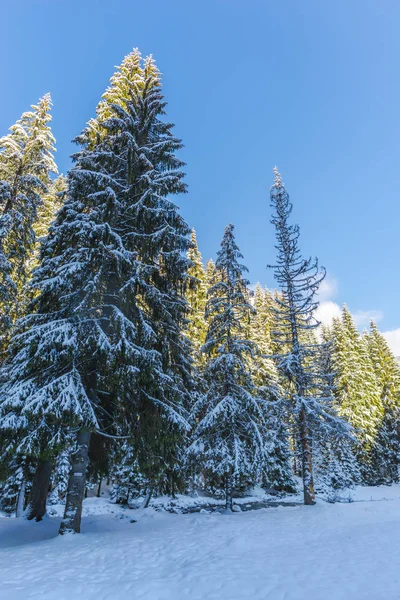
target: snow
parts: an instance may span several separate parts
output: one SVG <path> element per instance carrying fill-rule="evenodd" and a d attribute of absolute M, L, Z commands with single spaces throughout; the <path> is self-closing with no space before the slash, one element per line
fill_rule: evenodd
<path fill-rule="evenodd" d="M 313 598 L 320 600 L 398 600 L 400 579 L 398 567 L 400 563 L 400 486 L 361 488 L 354 493 L 355 502 L 346 504 L 327 504 L 320 500 L 316 506 L 281 507 L 234 513 L 229 515 L 205 511 L 193 514 L 171 514 L 154 508 L 131 510 L 112 505 L 105 499 L 88 498 L 84 503 L 83 534 L 64 537 L 56 536 L 59 518 L 48 518 L 39 524 L 17 519 L 0 519 L 0 571 L 1 597 L 10 600 L 67 600 L 80 597 L 86 600 L 116 600 L 130 598 L 149 600 L 299 600 Z"/>

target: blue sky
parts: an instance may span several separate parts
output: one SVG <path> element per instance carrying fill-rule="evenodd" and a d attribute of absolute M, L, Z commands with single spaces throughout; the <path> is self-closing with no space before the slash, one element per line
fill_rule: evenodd
<path fill-rule="evenodd" d="M 398 258 L 400 254 L 399 224 L 400 220 L 400 117 L 399 35 L 400 3 L 395 0 L 336 0 L 330 3 L 319 0 L 203 0 L 199 2 L 167 0 L 137 2 L 133 0 L 23 0 L 2 3 L 1 14 L 3 24 L 0 58 L 2 89 L 0 119 L 0 135 L 40 96 L 50 90 L 54 101 L 53 124 L 58 146 L 57 159 L 61 171 L 67 172 L 73 147 L 70 141 L 91 117 L 115 67 L 132 48 L 138 46 L 144 54 L 153 53 L 163 74 L 169 119 L 176 123 L 176 134 L 183 138 L 189 194 L 179 201 L 184 216 L 196 230 L 203 257 L 215 256 L 225 225 L 232 221 L 252 279 L 272 287 L 273 279 L 265 266 L 274 261 L 274 237 L 270 222 L 269 193 L 275 163 L 282 173 L 294 205 L 293 218 L 300 224 L 303 253 L 317 255 L 328 270 L 329 277 L 322 300 L 340 304 L 346 301 L 362 327 L 373 313 L 384 331 L 400 328 Z"/>

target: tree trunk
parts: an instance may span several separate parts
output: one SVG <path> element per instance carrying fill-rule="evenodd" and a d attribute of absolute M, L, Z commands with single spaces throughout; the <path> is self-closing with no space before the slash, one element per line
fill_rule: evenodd
<path fill-rule="evenodd" d="M 52 468 L 52 464 L 50 460 L 41 458 L 39 461 L 33 481 L 26 512 L 26 516 L 27 520 L 31 520 L 36 519 L 37 522 L 41 521 L 46 512 L 46 504 L 47 496 L 49 491 Z"/>
<path fill-rule="evenodd" d="M 21 485 L 20 491 L 19 491 L 16 509 L 16 518 L 21 518 L 23 515 L 24 506 L 25 490 L 26 484 L 25 479 L 23 479 Z"/>
<path fill-rule="evenodd" d="M 98 487 L 96 496 L 99 498 L 101 493 L 101 489 L 102 479 L 100 476 Z"/>
<path fill-rule="evenodd" d="M 148 490 L 143 503 L 142 506 L 142 508 L 148 508 L 150 501 L 152 497 L 153 491 L 153 487 L 151 486 Z"/>
<path fill-rule="evenodd" d="M 77 441 L 77 448 L 72 457 L 72 467 L 68 485 L 67 496 L 64 516 L 60 526 L 59 533 L 62 535 L 68 533 L 80 533 L 81 518 L 82 512 L 82 505 L 84 497 L 86 484 L 86 472 L 88 461 L 88 451 L 90 439 L 90 430 L 83 428 L 78 432 Z"/>
<path fill-rule="evenodd" d="M 232 484 L 232 477 L 230 474 L 226 479 L 226 501 L 225 510 L 229 512 L 231 512 L 233 507 Z"/>
<path fill-rule="evenodd" d="M 302 476 L 303 480 L 304 502 L 305 505 L 311 505 L 315 504 L 315 495 L 313 477 L 312 454 L 312 448 L 309 429 L 307 421 L 307 417 L 303 406 L 300 413 L 300 435 L 302 462 Z"/>

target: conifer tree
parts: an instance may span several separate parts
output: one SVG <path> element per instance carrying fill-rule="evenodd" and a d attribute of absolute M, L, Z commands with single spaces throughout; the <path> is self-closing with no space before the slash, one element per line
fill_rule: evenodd
<path fill-rule="evenodd" d="M 36 251 L 37 259 L 39 256 L 40 248 L 40 244 L 47 235 L 51 224 L 55 219 L 57 213 L 61 208 L 66 197 L 67 189 L 67 179 L 64 175 L 60 175 L 49 184 L 47 193 L 43 195 L 41 204 L 38 206 L 37 215 L 37 219 L 33 225 L 36 239 Z"/>
<path fill-rule="evenodd" d="M 365 336 L 373 369 L 379 390 L 383 416 L 378 428 L 378 432 L 373 445 L 371 462 L 377 484 L 399 482 L 400 450 L 400 367 L 398 362 L 389 347 L 383 335 L 379 332 L 375 323 L 371 321 L 370 332 Z"/>
<path fill-rule="evenodd" d="M 317 260 L 303 259 L 300 253 L 298 242 L 299 236 L 299 226 L 289 224 L 292 205 L 278 170 L 274 168 L 275 180 L 271 190 L 271 205 L 273 209 L 272 223 L 275 227 L 277 241 L 276 248 L 278 252 L 276 266 L 273 267 L 276 281 L 280 287 L 280 294 L 276 296 L 274 312 L 280 327 L 273 334 L 276 345 L 281 348 L 280 353 L 276 355 L 278 369 L 289 387 L 287 407 L 290 412 L 295 430 L 294 438 L 299 442 L 301 454 L 304 500 L 304 504 L 314 504 L 315 498 L 313 471 L 312 439 L 315 432 L 329 429 L 338 436 L 345 432 L 345 425 L 334 413 L 331 401 L 331 390 L 322 371 L 318 369 L 319 343 L 304 343 L 303 339 L 319 325 L 313 315 L 318 305 L 315 295 L 319 285 L 325 275 L 324 271 L 320 273 Z"/>
<path fill-rule="evenodd" d="M 141 473 L 134 448 L 132 444 L 125 441 L 117 451 L 115 455 L 115 463 L 112 475 L 113 481 L 113 485 L 111 491 L 111 499 L 118 504 L 125 504 L 129 505 L 130 500 L 138 497 L 146 488 L 147 482 Z"/>
<path fill-rule="evenodd" d="M 205 275 L 205 280 L 207 285 L 207 289 L 213 285 L 213 280 L 215 273 L 215 264 L 213 260 L 209 259 L 206 264 Z"/>
<path fill-rule="evenodd" d="M 10 328 L 15 319 L 22 316 L 26 307 L 25 292 L 31 269 L 31 258 L 35 251 L 36 239 L 34 234 L 40 208 L 52 185 L 51 174 L 58 171 L 53 157 L 55 140 L 50 129 L 51 115 L 51 95 L 46 94 L 10 128 L 10 133 L 0 139 L 0 323 L 0 334 L 3 340 L 3 351 L 6 344 Z"/>
<path fill-rule="evenodd" d="M 49 504 L 59 504 L 65 501 L 67 491 L 70 468 L 70 448 L 66 448 L 60 452 L 55 463 L 51 479 L 51 491 L 48 500 Z"/>
<path fill-rule="evenodd" d="M 329 431 L 323 431 L 321 435 L 317 435 L 313 441 L 313 450 L 315 455 L 316 469 L 316 486 L 319 492 L 322 492 L 329 501 L 335 501 L 346 490 L 350 490 L 357 484 L 361 483 L 361 474 L 359 465 L 356 458 L 356 452 L 357 448 L 356 439 L 350 439 L 346 436 L 337 437 Z M 320 347 L 320 362 L 319 367 L 323 373 L 334 397 L 336 396 L 335 383 L 336 371 L 334 370 L 332 353 L 333 345 L 333 328 L 322 325 L 320 332 L 322 343 Z"/>
<path fill-rule="evenodd" d="M 268 437 L 268 402 L 256 396 L 256 389 L 251 375 L 249 362 L 256 349 L 255 344 L 246 338 L 245 331 L 253 310 L 248 301 L 247 290 L 248 281 L 242 276 L 247 270 L 239 261 L 242 257 L 234 239 L 233 225 L 228 225 L 225 230 L 215 266 L 214 284 L 208 291 L 206 314 L 209 325 L 203 350 L 208 357 L 205 373 L 207 390 L 196 406 L 198 421 L 188 453 L 190 457 L 203 467 L 207 477 L 215 480 L 225 487 L 226 497 L 226 509 L 231 511 L 233 489 L 236 484 L 255 482 L 269 458 L 270 441 Z"/>
<path fill-rule="evenodd" d="M 263 474 L 263 483 L 265 487 L 278 491 L 295 492 L 295 485 L 292 474 L 291 463 L 292 457 L 289 446 L 287 417 L 282 400 L 284 394 L 276 367 L 272 357 L 273 353 L 272 348 L 271 332 L 273 327 L 271 305 L 271 297 L 268 290 L 263 290 L 260 284 L 257 284 L 254 295 L 253 304 L 255 310 L 251 317 L 250 338 L 256 345 L 257 350 L 251 362 L 251 369 L 254 381 L 258 389 L 258 393 L 268 404 L 268 428 L 271 438 L 270 457 Z"/>
<path fill-rule="evenodd" d="M 190 264 L 188 274 L 190 278 L 186 293 L 186 297 L 190 308 L 188 333 L 187 334 L 194 347 L 196 360 L 197 363 L 201 362 L 201 356 L 200 349 L 203 345 L 205 341 L 207 327 L 206 326 L 204 315 L 207 297 L 206 273 L 204 268 L 201 254 L 198 247 L 195 230 L 193 228 L 190 240 L 191 244 L 187 254 Z"/>
<path fill-rule="evenodd" d="M 371 451 L 376 441 L 378 432 L 383 416 L 383 409 L 378 386 L 368 349 L 366 340 L 359 333 L 349 310 L 344 305 L 341 318 L 333 321 L 332 366 L 335 374 L 334 381 L 334 392 L 339 414 L 351 424 L 358 438 L 357 455 L 364 483 L 372 483 L 374 479 Z"/>
<path fill-rule="evenodd" d="M 94 431 L 119 434 L 124 429 L 137 440 L 138 459 L 159 473 L 173 457 L 173 447 L 187 428 L 183 407 L 187 404 L 191 383 L 191 359 L 188 343 L 182 332 L 187 313 L 187 304 L 184 295 L 188 264 L 185 254 L 189 245 L 189 229 L 169 197 L 185 191 L 181 161 L 174 156 L 182 144 L 172 133 L 172 125 L 162 120 L 165 109 L 159 73 L 151 57 L 142 61 L 137 50 L 125 58 L 97 110 L 97 116 L 77 139 L 82 148 L 74 157 L 75 164 L 68 176 L 68 196 L 42 246 L 39 266 L 32 284 L 39 291 L 30 308 L 30 314 L 19 323 L 2 376 L 1 427 L 14 430 L 20 440 L 18 450 L 40 455 L 44 443 L 48 452 L 57 452 L 73 429 L 78 429 L 68 490 L 65 514 L 60 532 L 79 531 L 90 435 Z"/>

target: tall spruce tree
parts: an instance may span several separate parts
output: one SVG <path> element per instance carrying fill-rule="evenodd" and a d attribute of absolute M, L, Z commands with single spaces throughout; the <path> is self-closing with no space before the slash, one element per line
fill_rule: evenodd
<path fill-rule="evenodd" d="M 334 373 L 334 387 L 335 399 L 339 414 L 353 427 L 358 440 L 357 451 L 357 458 L 360 465 L 363 483 L 373 483 L 375 478 L 372 462 L 372 450 L 376 442 L 379 428 L 383 417 L 383 408 L 378 385 L 365 338 L 359 333 L 349 310 L 344 305 L 341 318 L 333 321 L 332 358 L 332 365 Z"/>
<path fill-rule="evenodd" d="M 201 254 L 198 247 L 195 229 L 191 231 L 190 247 L 187 253 L 188 260 L 191 262 L 188 271 L 189 278 L 186 296 L 190 309 L 189 318 L 188 336 L 194 347 L 196 362 L 200 364 L 202 357 L 200 350 L 205 341 L 207 327 L 204 316 L 207 297 L 206 273 L 204 268 Z"/>
<path fill-rule="evenodd" d="M 301 256 L 299 248 L 299 226 L 288 224 L 292 206 L 281 176 L 275 167 L 275 179 L 271 191 L 271 205 L 273 209 L 272 223 L 276 231 L 277 263 L 272 268 L 281 293 L 276 295 L 274 312 L 280 328 L 273 331 L 275 344 L 282 349 L 276 356 L 278 369 L 288 385 L 288 398 L 287 407 L 291 415 L 295 439 L 299 444 L 301 455 L 304 500 L 304 504 L 314 504 L 315 498 L 313 475 L 313 434 L 329 429 L 338 436 L 345 434 L 346 426 L 337 416 L 332 408 L 331 389 L 322 371 L 318 368 L 319 344 L 313 341 L 305 343 L 303 338 L 310 339 L 312 331 L 320 325 L 313 316 L 319 302 L 314 298 L 319 285 L 325 275 L 324 271 L 320 272 L 317 260 L 305 259 Z"/>
<path fill-rule="evenodd" d="M 348 491 L 361 482 L 361 474 L 359 464 L 356 457 L 357 447 L 356 438 L 351 439 L 346 436 L 338 437 L 327 430 L 316 436 L 313 441 L 313 450 L 315 458 L 316 489 L 330 501 L 340 499 L 342 492 Z M 334 368 L 333 357 L 333 328 L 322 325 L 320 331 L 320 336 L 322 343 L 320 348 L 319 367 L 325 375 L 327 382 L 333 393 L 333 398 L 337 397 L 337 391 L 335 387 L 336 372 Z"/>
<path fill-rule="evenodd" d="M 51 174 L 58 171 L 53 157 L 55 140 L 50 128 L 51 116 L 51 96 L 47 94 L 39 100 L 38 105 L 33 105 L 31 111 L 23 113 L 21 117 L 10 129 L 10 133 L 0 139 L 0 336 L 3 341 L 2 346 L 4 351 L 11 326 L 15 319 L 22 316 L 26 307 L 26 285 L 30 277 L 31 261 L 36 246 L 35 227 L 40 209 L 52 186 Z"/>
<path fill-rule="evenodd" d="M 251 376 L 250 361 L 257 347 L 245 334 L 253 308 L 248 301 L 247 289 L 248 281 L 242 276 L 247 270 L 239 261 L 243 258 L 236 244 L 233 232 L 233 225 L 228 225 L 225 230 L 215 266 L 214 284 L 208 291 L 206 314 L 209 325 L 203 350 L 208 357 L 205 373 L 207 391 L 195 406 L 198 421 L 188 453 L 190 458 L 203 468 L 207 477 L 217 482 L 226 491 L 226 510 L 232 510 L 233 487 L 240 483 L 249 484 L 258 478 L 269 459 L 270 442 L 268 428 L 268 402 L 256 395 L 256 388 Z"/>
<path fill-rule="evenodd" d="M 205 274 L 206 276 L 205 278 L 207 286 L 207 289 L 213 285 L 213 280 L 215 272 L 215 264 L 213 260 L 209 259 L 206 264 Z"/>
<path fill-rule="evenodd" d="M 400 451 L 400 366 L 386 340 L 373 321 L 371 321 L 369 333 L 365 336 L 373 369 L 379 390 L 381 404 L 383 411 L 383 417 L 378 427 L 378 433 L 373 444 L 371 461 L 376 483 L 399 483 Z"/>
<path fill-rule="evenodd" d="M 53 158 L 55 140 L 50 129 L 51 115 L 51 97 L 47 93 L 30 111 L 23 114 L 16 124 L 11 127 L 8 135 L 0 139 L 0 323 L 0 352 L 4 358 L 11 331 L 11 326 L 17 318 L 22 317 L 27 307 L 30 296 L 27 289 L 38 250 L 37 228 L 41 228 L 43 236 L 48 222 L 41 224 L 44 206 L 49 211 L 56 202 L 51 175 L 57 173 L 57 168 Z M 12 445 L 13 437 L 4 432 L 5 438 L 4 448 L 10 446 L 1 459 L 8 462 L 8 470 L 16 469 L 15 476 L 23 472 L 26 460 L 23 454 L 15 457 Z M 24 492 L 31 488 L 31 482 L 23 479 Z M 10 478 L 14 476 L 11 471 Z"/>
<path fill-rule="evenodd" d="M 265 466 L 262 479 L 265 487 L 272 490 L 290 492 L 295 492 L 295 486 L 291 466 L 292 456 L 289 443 L 287 415 L 282 399 L 284 394 L 276 367 L 272 358 L 273 354 L 271 334 L 273 327 L 271 296 L 270 292 L 257 284 L 254 295 L 253 304 L 255 311 L 251 316 L 250 339 L 256 344 L 257 352 L 255 352 L 250 364 L 254 382 L 257 386 L 259 395 L 269 403 L 268 414 L 268 427 L 271 438 L 269 462 Z"/>
<path fill-rule="evenodd" d="M 2 372 L 1 426 L 13 429 L 20 440 L 17 451 L 41 454 L 44 443 L 48 452 L 57 451 L 73 429 L 78 429 L 64 518 L 59 532 L 79 531 L 90 435 L 94 430 L 110 435 L 126 430 L 135 438 L 139 462 L 152 469 L 151 477 L 160 477 L 166 465 L 174 461 L 174 448 L 187 427 L 183 407 L 188 401 L 191 382 L 189 346 L 181 331 L 188 311 L 184 294 L 188 266 L 189 229 L 168 196 L 185 192 L 181 161 L 174 155 L 183 145 L 172 133 L 172 125 L 162 120 L 165 110 L 160 75 L 151 57 L 143 61 L 137 50 L 125 58 L 97 110 L 97 116 L 77 139 L 82 148 L 74 157 L 75 166 L 68 175 L 68 196 L 42 247 L 39 267 L 35 273 L 33 284 L 39 293 L 32 303 L 29 315 L 19 323 L 18 333 L 11 342 L 9 356 Z"/>

